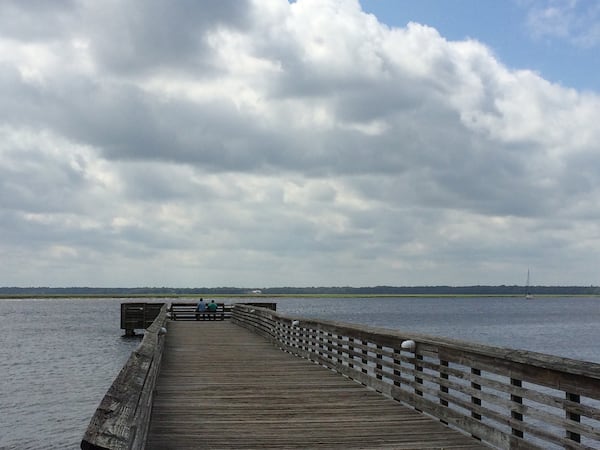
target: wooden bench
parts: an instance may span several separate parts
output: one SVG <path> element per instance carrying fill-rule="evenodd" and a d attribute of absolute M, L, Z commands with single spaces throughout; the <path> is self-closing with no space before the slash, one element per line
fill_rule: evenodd
<path fill-rule="evenodd" d="M 171 320 L 223 320 L 230 317 L 230 306 L 226 307 L 224 303 L 217 303 L 217 310 L 214 312 L 209 312 L 208 309 L 204 312 L 200 312 L 196 311 L 197 303 L 171 303 L 169 310 L 171 316 Z"/>

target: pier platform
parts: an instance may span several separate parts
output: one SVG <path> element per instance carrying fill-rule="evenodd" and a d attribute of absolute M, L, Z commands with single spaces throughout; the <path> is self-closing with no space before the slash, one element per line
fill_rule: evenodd
<path fill-rule="evenodd" d="M 155 450 L 182 449 L 307 449 L 315 448 L 339 449 L 479 449 L 488 448 L 476 439 L 447 427 L 439 421 L 406 406 L 331 370 L 283 351 L 264 338 L 228 321 L 204 322 L 172 322 L 168 323 L 168 336 L 155 389 L 146 448 Z"/>

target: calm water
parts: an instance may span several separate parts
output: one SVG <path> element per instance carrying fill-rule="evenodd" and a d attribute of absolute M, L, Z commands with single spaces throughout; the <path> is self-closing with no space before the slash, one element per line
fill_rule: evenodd
<path fill-rule="evenodd" d="M 0 449 L 77 449 L 84 431 L 101 399 L 130 353 L 140 342 L 136 339 L 123 339 L 119 327 L 120 299 L 69 299 L 29 300 L 0 300 L 0 315 L 2 319 L 2 337 L 0 341 Z M 276 299 L 279 312 L 305 317 L 322 318 L 457 338 L 499 346 L 526 349 L 600 363 L 600 298 L 540 298 L 532 300 L 505 298 L 450 298 L 294 299 Z"/>

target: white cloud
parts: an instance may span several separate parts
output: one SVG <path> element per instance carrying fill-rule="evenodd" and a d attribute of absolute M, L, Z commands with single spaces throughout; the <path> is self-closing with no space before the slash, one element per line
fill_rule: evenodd
<path fill-rule="evenodd" d="M 0 230 L 0 255 L 15 266 L 3 273 L 0 284 L 239 286 L 522 283 L 523 267 L 534 266 L 539 283 L 591 283 L 594 275 L 586 264 L 575 279 L 565 279 L 549 259 L 588 260 L 599 248 L 597 221 L 600 134 L 594 122 L 600 111 L 600 98 L 547 82 L 537 73 L 507 69 L 481 42 L 448 42 L 435 29 L 412 22 L 404 28 L 389 28 L 363 12 L 355 0 L 325 0 L 170 3 L 154 0 L 147 2 L 72 2 L 68 8 L 44 11 L 57 30 L 29 21 L 23 30 L 0 33 Z M 3 10 L 22 19 L 27 5 L 15 2 Z"/>
<path fill-rule="evenodd" d="M 535 0 L 529 5 L 528 24 L 534 36 L 541 38 L 554 38 L 565 39 L 573 44 L 585 48 L 593 48 L 600 45 L 600 4 L 594 1 L 570 0 Z"/>

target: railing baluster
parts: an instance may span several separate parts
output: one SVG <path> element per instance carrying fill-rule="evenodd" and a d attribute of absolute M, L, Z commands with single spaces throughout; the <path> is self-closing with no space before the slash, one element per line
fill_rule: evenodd
<path fill-rule="evenodd" d="M 367 367 L 368 361 L 366 358 L 362 358 L 361 361 L 363 365 L 362 372 L 366 374 L 368 371 Z M 368 355 L 368 351 L 365 347 L 363 350 L 362 348 L 362 354 L 364 355 Z M 364 347 L 368 346 L 368 341 L 362 340 L 361 342 Z"/>
<path fill-rule="evenodd" d="M 302 349 L 302 340 L 301 329 L 298 327 L 293 327 L 293 331 L 295 339 L 295 347 L 297 348 L 297 352 L 300 352 Z"/>
<path fill-rule="evenodd" d="M 327 332 L 327 338 L 328 336 L 327 343 L 327 359 L 329 359 L 333 360 L 333 345 L 332 334 L 331 332 Z"/>
<path fill-rule="evenodd" d="M 418 362 L 423 360 L 423 355 L 421 355 L 415 354 L 415 362 L 414 364 L 416 373 L 417 372 L 423 372 L 423 367 Z M 422 378 L 415 376 L 415 382 L 419 384 L 423 384 L 425 382 Z M 415 394 L 419 396 L 423 396 L 423 391 L 420 390 L 415 388 Z M 422 410 L 418 408 L 414 408 L 418 411 L 422 412 Z"/>
<path fill-rule="evenodd" d="M 423 372 L 423 367 L 418 362 L 423 360 L 423 355 L 415 355 L 415 370 L 418 372 Z M 419 384 L 423 384 L 424 380 L 422 378 L 416 377 L 415 378 L 415 382 Z M 420 396 L 423 396 L 423 392 L 420 390 L 415 389 L 415 393 Z"/>
<path fill-rule="evenodd" d="M 292 345 L 291 336 L 288 328 L 283 321 L 279 321 L 279 330 L 283 339 L 284 344 L 287 352 L 288 351 L 289 353 L 289 348 Z"/>
<path fill-rule="evenodd" d="M 519 412 L 517 407 L 511 410 L 511 417 L 516 420 L 523 421 L 523 415 Z M 523 405 L 523 397 L 515 395 L 511 393 L 511 400 L 514 404 L 519 405 Z M 515 437 L 523 438 L 523 431 L 520 429 L 512 427 L 511 430 L 512 435 L 517 436 Z M 510 380 L 511 386 L 522 387 L 522 383 L 521 380 L 511 378 Z"/>
<path fill-rule="evenodd" d="M 293 330 L 288 324 L 284 323 L 282 324 L 283 330 L 284 332 L 290 348 L 291 350 L 294 346 L 294 339 Z"/>
<path fill-rule="evenodd" d="M 311 353 L 311 342 L 310 329 L 306 327 L 301 327 L 303 339 L 304 347 L 304 348 L 307 353 Z"/>
<path fill-rule="evenodd" d="M 482 402 L 481 403 L 481 398 L 473 395 L 471 398 L 471 403 L 477 406 L 481 406 Z M 479 421 L 483 418 L 480 414 L 474 411 L 471 411 L 471 417 Z M 481 376 L 481 370 L 475 368 L 471 368 L 471 375 Z M 482 387 L 478 383 L 471 381 L 471 387 L 475 389 L 480 391 Z M 476 439 L 481 440 L 477 435 L 471 434 Z"/>
<path fill-rule="evenodd" d="M 302 327 L 301 330 L 303 338 L 303 343 L 305 352 L 310 353 L 311 353 L 311 342 L 310 329 L 306 327 Z"/>
<path fill-rule="evenodd" d="M 571 421 L 579 423 L 581 420 L 580 414 L 570 411 L 571 407 L 567 405 L 566 410 L 566 418 Z M 581 434 L 573 432 L 566 428 L 566 437 L 570 440 L 579 443 L 581 442 Z M 580 395 L 574 394 L 567 392 L 566 395 L 566 400 L 580 404 Z"/>
<path fill-rule="evenodd" d="M 449 375 L 446 373 L 442 372 L 441 368 L 445 367 L 449 367 L 449 362 L 444 360 L 440 360 L 440 379 L 443 380 L 449 380 Z M 443 393 L 449 393 L 449 388 L 440 384 L 440 391 Z M 440 404 L 443 406 L 447 407 L 449 406 L 448 401 L 441 398 L 440 399 Z M 441 419 L 441 422 L 447 425 L 449 423 Z"/>
<path fill-rule="evenodd" d="M 382 354 L 383 348 L 380 344 L 376 346 L 377 351 L 376 353 L 376 357 L 379 361 L 383 359 L 383 355 Z M 382 371 L 383 367 L 381 363 L 377 363 L 375 367 L 379 370 L 377 371 Z M 376 377 L 378 380 L 382 380 L 383 376 L 377 373 Z"/>
<path fill-rule="evenodd" d="M 394 375 L 398 377 L 401 377 L 401 365 L 402 363 L 400 359 L 398 359 L 394 358 L 394 365 L 398 367 L 400 369 L 394 368 Z M 397 348 L 394 348 L 392 353 L 400 355 L 401 354 L 401 350 Z M 397 380 L 399 381 L 394 380 L 394 385 L 398 387 L 401 387 L 401 381 Z"/>

